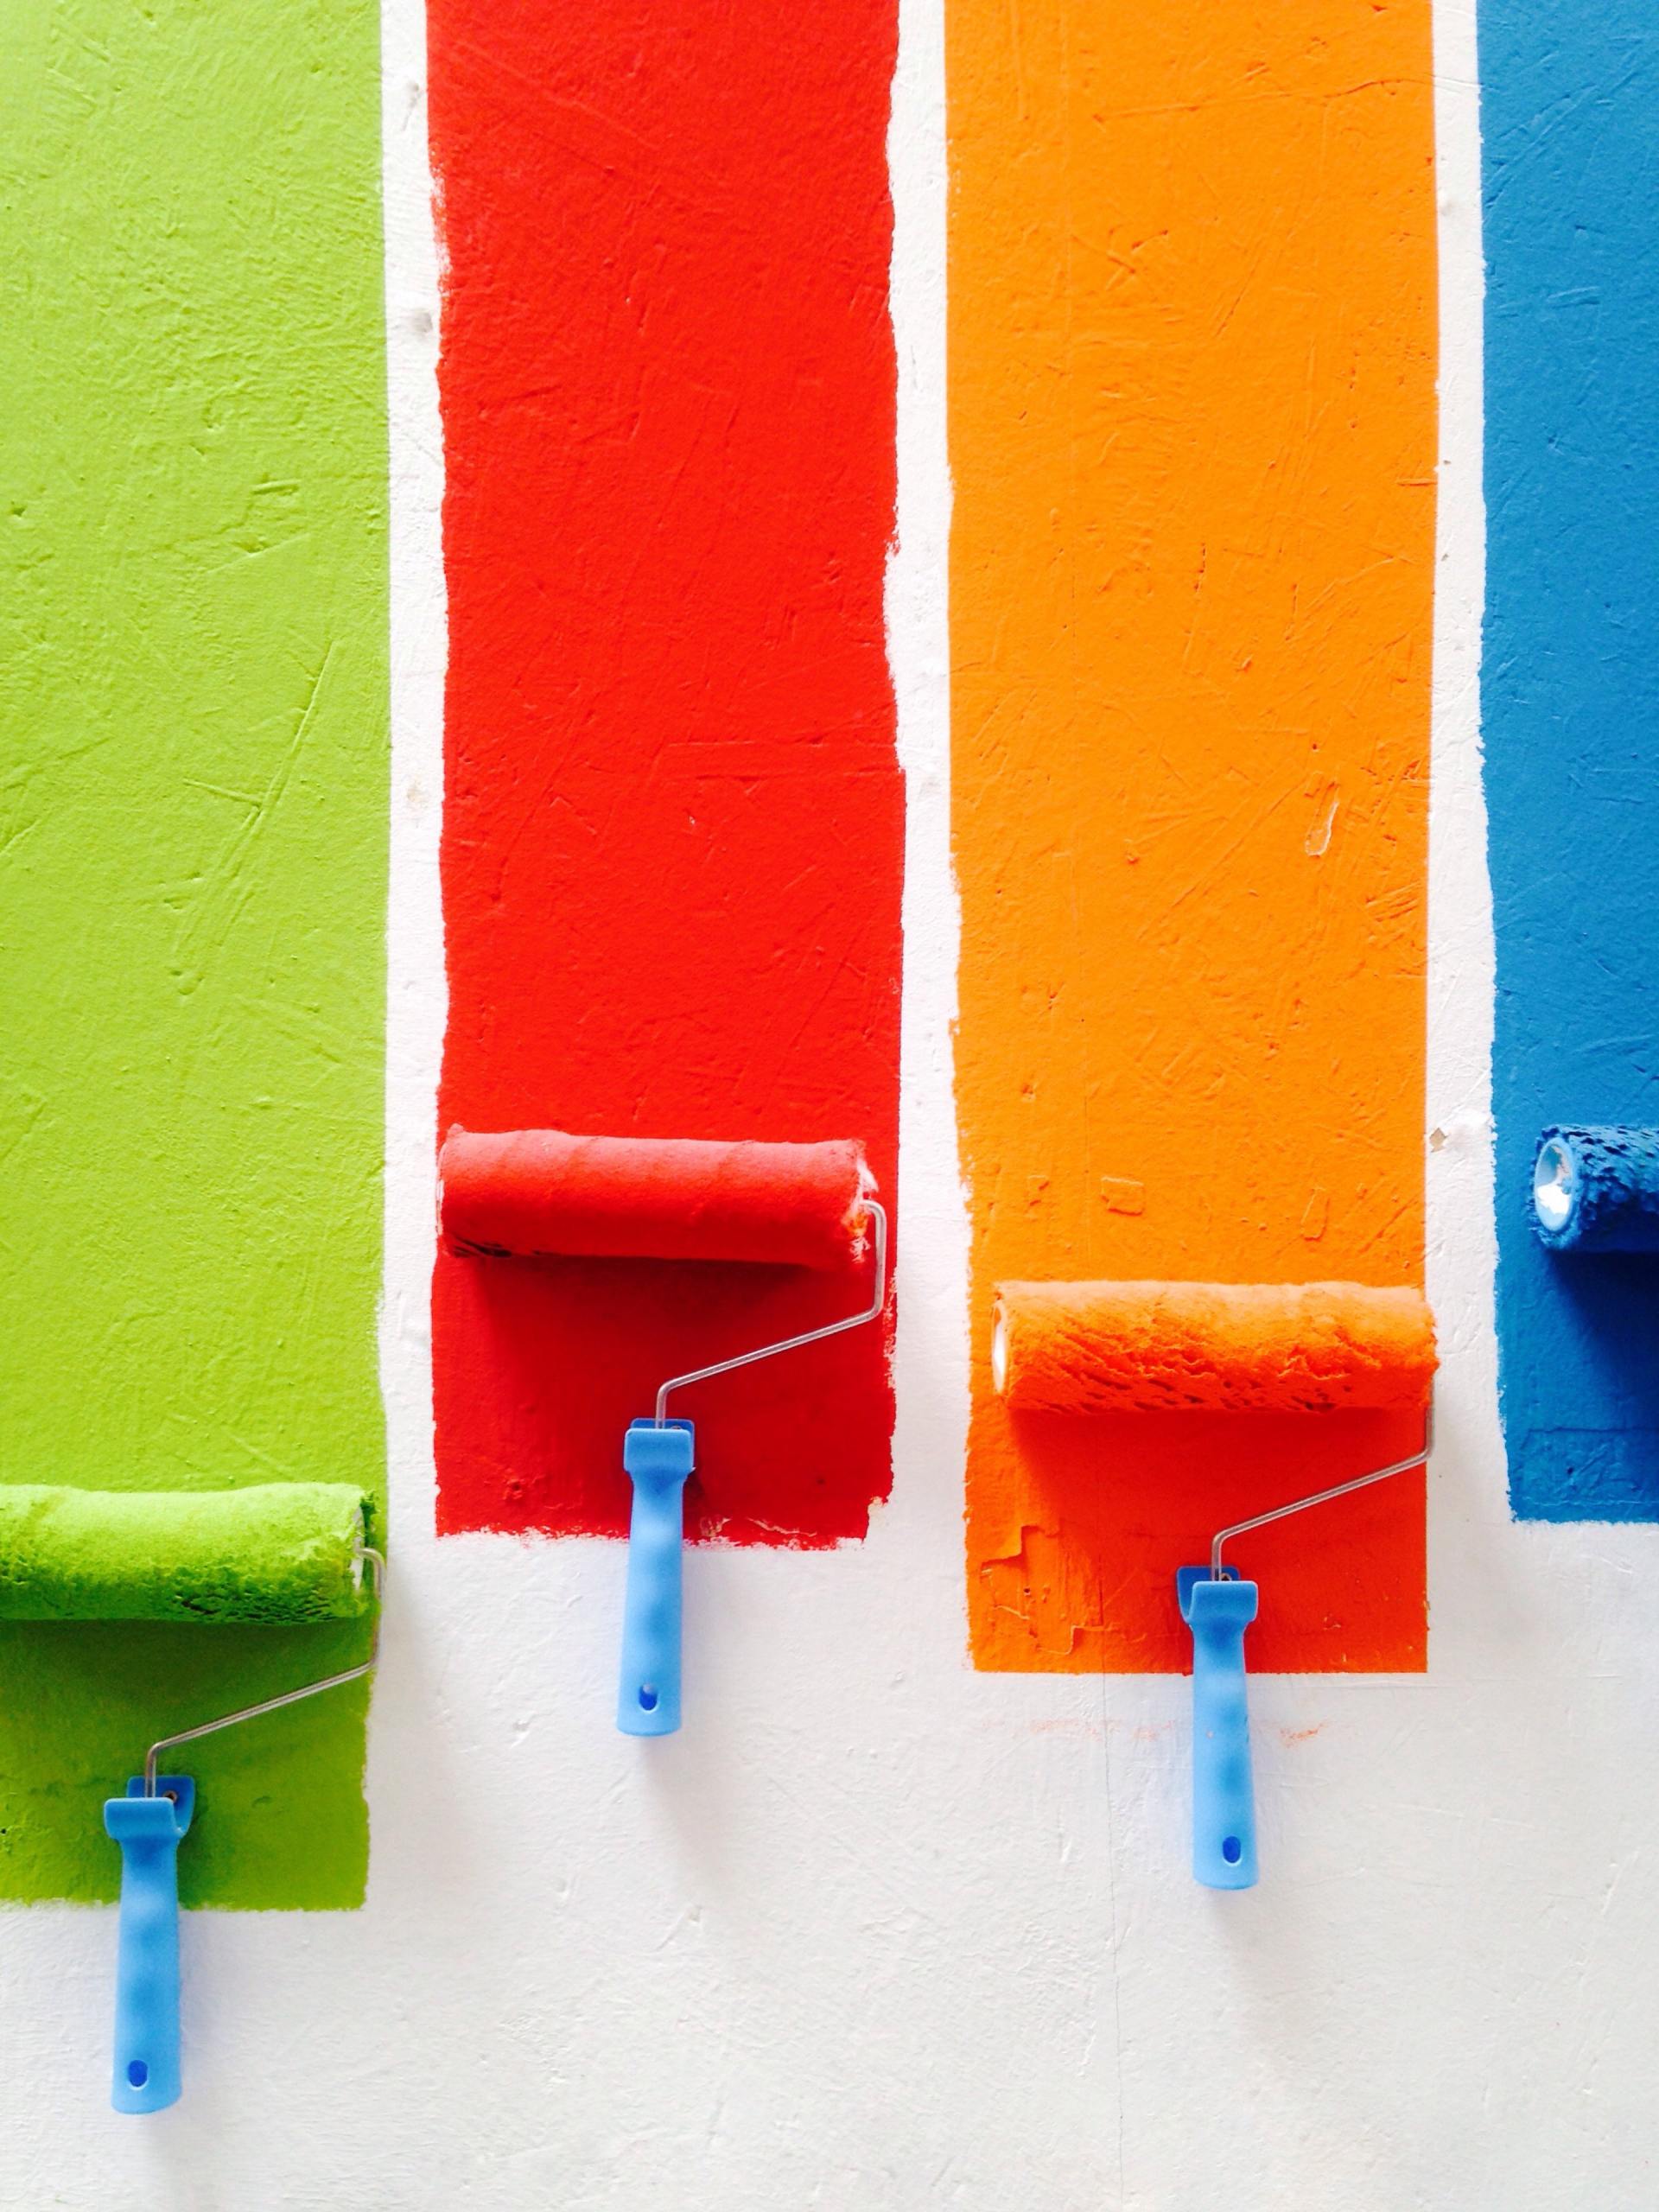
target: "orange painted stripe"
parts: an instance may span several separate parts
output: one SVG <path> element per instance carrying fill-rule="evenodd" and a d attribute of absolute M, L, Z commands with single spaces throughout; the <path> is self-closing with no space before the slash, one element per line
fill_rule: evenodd
<path fill-rule="evenodd" d="M 1421 1281 L 1426 859 L 1435 435 L 1435 278 L 1429 0 L 1222 0 L 1212 8 L 950 0 L 954 838 L 963 909 L 957 1103 L 972 1214 L 973 1410 L 968 1484 L 969 1599 L 975 1657 L 988 1669 L 1179 1670 L 1191 1661 L 1172 1586 L 1216 1527 L 1408 1450 L 1415 1424 L 1390 1415 L 1007 1416 L 992 1394 L 987 1363 L 992 1287 L 1003 1276 Z M 1413 1669 L 1423 1664 L 1426 1605 L 1422 1481 L 1410 1475 L 1239 1543 L 1238 1560 L 1263 1586 L 1249 1656 L 1259 1669 Z"/>

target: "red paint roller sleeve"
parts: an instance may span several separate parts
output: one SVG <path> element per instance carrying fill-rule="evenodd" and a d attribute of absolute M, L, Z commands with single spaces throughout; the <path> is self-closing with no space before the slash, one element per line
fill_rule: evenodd
<path fill-rule="evenodd" d="M 1250 1410 L 1300 1412 L 1425 1406 L 1437 1361 L 1433 1318 L 1421 1293 L 1410 1287 L 1378 1288 L 1344 1282 L 1277 1285 L 1101 1281 L 1077 1283 L 1004 1283 L 998 1287 L 992 1357 L 995 1387 L 1015 1410 L 1084 1413 Z"/>
<path fill-rule="evenodd" d="M 839 1267 L 851 1260 L 866 1220 L 865 1197 L 873 1186 L 860 1146 L 850 1141 L 800 1144 L 579 1136 L 544 1128 L 482 1135 L 454 1128 L 442 1147 L 442 1225 L 449 1249 L 461 1255 L 606 1256 Z"/>

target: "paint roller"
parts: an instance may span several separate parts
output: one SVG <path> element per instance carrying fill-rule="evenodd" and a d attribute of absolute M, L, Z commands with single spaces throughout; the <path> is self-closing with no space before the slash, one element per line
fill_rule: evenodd
<path fill-rule="evenodd" d="M 141 1773 L 103 1808 L 105 1828 L 122 1850 L 112 2102 L 124 2113 L 155 2113 L 180 2097 L 177 1849 L 193 1819 L 196 1793 L 191 1777 L 157 1773 L 161 1755 L 172 1748 L 365 1675 L 376 1662 L 382 1556 L 365 1541 L 366 1499 L 353 1484 L 293 1482 L 213 1492 L 99 1491 L 58 1485 L 0 1486 L 0 1618 L 32 1621 L 133 1621 L 260 1625 L 334 1622 L 375 1612 L 375 1644 L 364 1663 L 160 1738 L 148 1748 Z"/>
<path fill-rule="evenodd" d="M 1430 1451 L 1435 1347 L 1433 1319 L 1421 1294 L 1411 1287 L 1380 1288 L 1341 1282 L 1274 1285 L 1103 1281 L 1099 1282 L 1007 1282 L 997 1287 L 991 1352 L 994 1385 L 1014 1412 L 1084 1414 L 1217 1411 L 1319 1413 L 1421 1407 L 1426 1415 L 1423 1447 L 1405 1458 L 1218 1530 L 1207 1564 L 1179 1570 L 1177 1599 L 1193 1638 L 1193 1874 L 1205 1886 L 1242 1890 L 1258 1878 L 1243 1637 L 1257 1611 L 1258 1586 L 1232 1574 L 1222 1554 L 1230 1539 L 1422 1464 Z"/>
<path fill-rule="evenodd" d="M 1535 1158 L 1532 1191 L 1535 1227 L 1545 1247 L 1560 1253 L 1659 1253 L 1659 1129 L 1618 1125 L 1553 1125 L 1541 1132 Z"/>
<path fill-rule="evenodd" d="M 630 1139 L 536 1129 L 482 1134 L 454 1128 L 448 1134 L 440 1154 L 440 1223 L 448 1248 L 461 1257 L 531 1259 L 575 1256 L 843 1268 L 858 1257 L 868 1230 L 874 1249 L 871 1301 L 852 1315 L 664 1381 L 650 1416 L 632 1421 L 623 1438 L 623 1465 L 632 1486 L 617 1724 L 625 1734 L 671 1734 L 681 1726 L 683 1491 L 695 1463 L 695 1425 L 667 1415 L 670 1395 L 689 1386 L 878 1320 L 886 1304 L 887 1222 L 858 1143 L 849 1141 L 799 1143 Z"/>

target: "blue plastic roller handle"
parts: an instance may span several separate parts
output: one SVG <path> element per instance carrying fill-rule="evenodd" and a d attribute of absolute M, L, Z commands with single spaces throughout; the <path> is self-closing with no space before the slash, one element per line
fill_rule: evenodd
<path fill-rule="evenodd" d="M 648 1420 L 633 1421 L 625 1435 L 624 1467 L 633 1484 L 617 1724 L 622 1733 L 658 1737 L 677 1731 L 681 1725 L 682 1606 L 684 1485 L 694 1465 L 694 1428 L 690 1421 L 671 1421 L 661 1427 Z"/>
<path fill-rule="evenodd" d="M 122 1862 L 111 2102 L 117 2112 L 148 2114 L 177 2102 L 181 2094 L 177 1847 L 194 1815 L 194 1788 L 190 1777 L 163 1776 L 157 1778 L 156 1795 L 145 1796 L 142 1776 L 130 1780 L 125 1796 L 106 1801 L 104 1810 L 106 1831 L 121 1847 Z"/>
<path fill-rule="evenodd" d="M 1177 1581 L 1180 1609 L 1193 1635 L 1193 1874 L 1199 1883 L 1215 1889 L 1236 1890 L 1253 1886 L 1257 1879 L 1256 1840 L 1243 1635 L 1257 1613 L 1258 1587 L 1253 1581 L 1212 1578 L 1207 1567 L 1182 1569 Z"/>

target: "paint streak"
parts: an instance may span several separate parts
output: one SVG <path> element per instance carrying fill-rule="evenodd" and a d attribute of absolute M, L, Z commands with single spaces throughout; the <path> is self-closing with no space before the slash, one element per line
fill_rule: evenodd
<path fill-rule="evenodd" d="M 893 528 L 895 369 L 886 294 L 892 230 L 884 149 L 896 35 L 893 0 L 812 0 L 781 13 L 754 0 L 715 10 L 690 1 L 434 0 L 430 113 L 449 264 L 440 372 L 448 467 L 444 529 L 450 613 L 442 871 L 450 995 L 441 1123 L 656 1137 L 861 1140 L 889 1200 L 895 1169 L 902 801 L 883 628 L 884 566 Z M 637 1261 L 477 1261 L 442 1256 L 433 1286 L 440 1527 L 616 1533 L 626 1524 L 621 1435 L 666 1376 L 855 1310 L 864 1274 Z M 861 1535 L 890 1480 L 891 1400 L 880 1333 L 874 1328 L 704 1387 L 684 1402 L 700 1445 L 687 1528 L 747 1541 L 825 1542 Z"/>
<path fill-rule="evenodd" d="M 972 1214 L 973 1408 L 968 1485 L 969 1593 L 974 1656 L 984 1668 L 1168 1671 L 1191 1662 L 1172 1580 L 1219 1524 L 1399 1455 L 1421 1430 L 1399 1414 L 1010 1416 L 991 1392 L 988 1357 L 992 1287 L 1005 1277 L 1421 1280 L 1425 846 L 1434 472 L 1434 226 L 1428 0 L 1227 0 L 1194 32 L 1191 10 L 1063 5 L 1013 18 L 1000 0 L 956 0 L 948 24 L 954 191 L 950 250 L 954 807 L 964 921 L 957 1094 Z M 1421 1667 L 1426 1638 L 1422 1486 L 1414 1474 L 1238 1546 L 1264 1587 L 1252 1663 L 1295 1670 Z M 1105 1178 L 1144 1185 L 1140 1211 L 1101 1203 Z"/>
<path fill-rule="evenodd" d="M 1578 0 L 1541 15 L 1515 0 L 1489 0 L 1481 16 L 1484 228 L 1489 267 L 1485 353 L 1488 581 L 1482 696 L 1497 973 L 1495 1055 L 1500 1386 L 1513 1509 L 1523 1519 L 1646 1521 L 1659 1517 L 1659 1269 L 1642 1255 L 1548 1254 L 1531 1230 L 1530 1173 L 1539 1132 L 1548 1122 L 1650 1124 L 1659 1118 L 1659 1012 L 1651 950 L 1659 889 L 1659 613 L 1652 585 L 1659 489 L 1659 52 L 1651 11 L 1628 0 L 1593 8 Z"/>
<path fill-rule="evenodd" d="M 385 1458 L 373 1324 L 380 1279 L 387 817 L 385 429 L 378 19 L 372 5 L 302 0 L 277 8 L 60 2 L 15 12 L 0 87 L 0 165 L 13 300 L 0 331 L 7 569 L 0 683 L 8 737 L 0 781 L 6 1070 L 0 1078 L 0 1478 L 112 1489 L 217 1489 L 297 1478 L 383 1488 Z M 111 1897 L 120 1865 L 100 1815 L 155 1738 L 347 1665 L 366 1649 L 362 1624 L 296 1628 L 16 1623 L 0 1626 L 0 1892 L 11 1898 Z M 341 1908 L 361 1902 L 367 1861 L 361 1684 L 188 1747 L 201 1808 L 178 1861 L 188 1904 Z"/>

